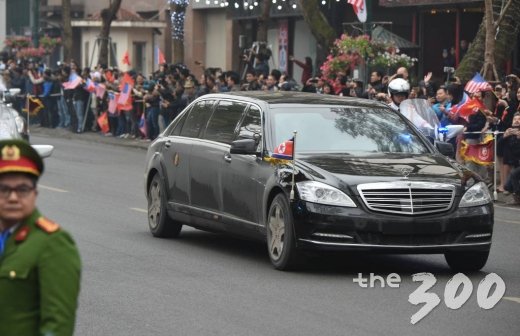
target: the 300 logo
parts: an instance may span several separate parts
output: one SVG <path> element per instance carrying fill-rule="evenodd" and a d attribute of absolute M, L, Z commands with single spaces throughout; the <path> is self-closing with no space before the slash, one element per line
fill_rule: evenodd
<path fill-rule="evenodd" d="M 417 273 L 412 276 L 413 282 L 423 282 L 415 291 L 410 294 L 408 300 L 411 304 L 416 305 L 424 303 L 424 306 L 411 317 L 411 323 L 416 324 L 435 308 L 441 301 L 438 295 L 427 291 L 434 286 L 437 280 L 433 274 L 429 273 Z M 491 309 L 498 303 L 505 293 L 506 288 L 505 283 L 502 278 L 495 273 L 490 273 L 480 281 L 477 290 L 477 298 L 478 306 L 483 309 Z M 463 304 L 467 302 L 473 291 L 473 285 L 470 279 L 462 273 L 456 273 L 448 282 L 445 287 L 444 294 L 444 302 L 447 307 L 454 310 L 460 308 Z M 492 294 L 490 294 L 491 289 L 494 285 L 496 286 Z M 456 294 L 462 285 L 462 289 L 459 295 Z"/>

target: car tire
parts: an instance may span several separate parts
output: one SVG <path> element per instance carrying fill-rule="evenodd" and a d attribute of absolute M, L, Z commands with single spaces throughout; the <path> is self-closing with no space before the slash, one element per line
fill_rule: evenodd
<path fill-rule="evenodd" d="M 268 251 L 271 262 L 275 269 L 282 270 L 294 270 L 300 264 L 300 254 L 296 247 L 296 239 L 294 233 L 294 226 L 293 217 L 290 208 L 289 202 L 284 194 L 278 194 L 273 200 L 269 209 L 266 226 Z"/>
<path fill-rule="evenodd" d="M 167 238 L 178 237 L 182 228 L 182 223 L 172 220 L 169 216 L 166 209 L 167 199 L 163 182 L 159 174 L 156 174 L 153 178 L 149 188 L 147 197 L 148 201 L 148 222 L 150 231 L 154 237 Z"/>
<path fill-rule="evenodd" d="M 487 251 L 461 252 L 451 252 L 445 253 L 445 258 L 448 264 L 452 270 L 456 271 L 460 271 L 473 272 L 478 271 L 484 267 L 487 261 L 489 254 L 489 250 Z"/>

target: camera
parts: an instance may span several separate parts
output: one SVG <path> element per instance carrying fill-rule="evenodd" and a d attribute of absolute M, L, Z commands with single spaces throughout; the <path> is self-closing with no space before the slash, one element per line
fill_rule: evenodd
<path fill-rule="evenodd" d="M 453 73 L 455 72 L 455 68 L 453 67 L 444 67 L 443 72 L 448 73 Z"/>

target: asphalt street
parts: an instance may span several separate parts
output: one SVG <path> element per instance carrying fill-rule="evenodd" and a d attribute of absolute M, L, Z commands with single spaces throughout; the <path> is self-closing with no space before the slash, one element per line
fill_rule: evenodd
<path fill-rule="evenodd" d="M 184 227 L 179 239 L 154 239 L 148 231 L 143 181 L 145 152 L 148 143 L 137 140 L 109 138 L 94 133 L 74 134 L 64 130 L 32 129 L 31 143 L 55 145 L 55 152 L 45 161 L 46 171 L 40 182 L 38 205 L 43 213 L 70 231 L 79 245 L 83 263 L 82 284 L 76 331 L 76 335 L 357 335 L 517 335 L 520 331 L 520 261 L 517 244 L 520 240 L 520 208 L 498 203 L 495 208 L 495 231 L 490 258 L 483 271 L 467 275 L 474 287 L 469 300 L 458 309 L 449 309 L 444 302 L 444 292 L 448 282 L 454 275 L 448 268 L 442 256 L 418 256 L 357 254 L 323 255 L 309 259 L 307 266 L 298 272 L 278 272 L 271 267 L 264 244 L 243 240 Z M 418 290 L 420 283 L 412 281 L 412 275 L 422 272 L 432 273 L 438 282 L 428 291 L 440 297 L 441 303 L 415 325 L 410 319 L 422 306 L 409 303 L 409 295 Z M 505 296 L 491 309 L 481 309 L 476 299 L 480 281 L 489 273 L 496 273 L 506 283 Z M 385 277 L 395 272 L 401 279 L 398 288 L 362 288 L 354 281 L 360 272 L 365 278 L 372 274 Z"/>

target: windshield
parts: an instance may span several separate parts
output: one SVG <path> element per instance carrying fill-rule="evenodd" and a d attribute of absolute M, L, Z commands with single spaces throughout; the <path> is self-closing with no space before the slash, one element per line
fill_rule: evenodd
<path fill-rule="evenodd" d="M 354 155 L 369 155 L 373 153 L 403 153 L 420 154 L 429 152 L 428 148 L 423 142 L 398 114 L 391 110 L 355 107 L 325 106 L 313 106 L 307 107 L 297 106 L 275 106 L 271 111 L 271 122 L 272 138 L 276 146 L 292 137 L 293 131 L 297 131 L 296 152 L 305 153 L 342 153 Z"/>

